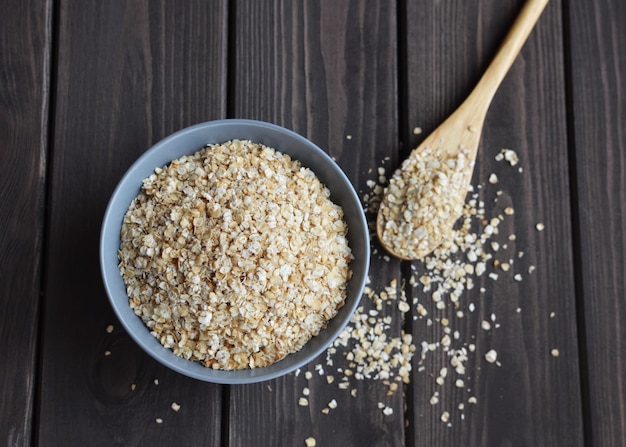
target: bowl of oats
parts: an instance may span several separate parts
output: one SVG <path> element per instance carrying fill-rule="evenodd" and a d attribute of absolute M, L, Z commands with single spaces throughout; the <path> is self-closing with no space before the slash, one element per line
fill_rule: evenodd
<path fill-rule="evenodd" d="M 297 133 L 273 124 L 252 120 L 230 119 L 203 123 L 178 131 L 150 148 L 128 169 L 111 196 L 102 225 L 100 241 L 100 262 L 104 285 L 114 311 L 129 335 L 153 358 L 181 374 L 209 382 L 235 384 L 259 382 L 285 375 L 316 359 L 335 340 L 348 323 L 360 300 L 367 277 L 370 255 L 368 227 L 359 196 L 343 171 L 323 150 Z"/>

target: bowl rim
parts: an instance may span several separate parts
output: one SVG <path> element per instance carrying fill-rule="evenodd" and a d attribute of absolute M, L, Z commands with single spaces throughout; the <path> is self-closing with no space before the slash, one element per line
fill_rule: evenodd
<path fill-rule="evenodd" d="M 330 346 L 349 323 L 360 303 L 368 276 L 370 260 L 369 228 L 361 200 L 352 183 L 338 164 L 324 151 L 313 142 L 293 131 L 278 125 L 262 121 L 246 119 L 223 119 L 203 122 L 183 128 L 165 137 L 153 145 L 137 158 L 126 171 L 118 182 L 109 199 L 102 221 L 99 242 L 99 258 L 101 274 L 107 297 L 118 319 L 126 331 L 142 350 L 163 365 L 183 375 L 207 382 L 225 384 L 244 384 L 260 382 L 283 376 L 302 367 L 315 359 Z M 314 157 L 321 158 L 333 169 L 332 176 L 338 176 L 349 197 L 346 201 L 354 201 L 360 211 L 356 217 L 357 223 L 363 233 L 363 238 L 360 242 L 362 253 L 358 261 L 363 272 L 360 278 L 352 278 L 348 281 L 359 281 L 352 289 L 357 292 L 350 302 L 346 299 L 340 311 L 344 319 L 333 328 L 326 341 L 300 355 L 302 357 L 286 366 L 280 364 L 286 359 L 300 354 L 311 341 L 310 339 L 302 349 L 269 366 L 238 370 L 224 370 L 208 368 L 194 361 L 185 359 L 174 354 L 172 350 L 163 346 L 150 332 L 143 322 L 127 304 L 128 298 L 123 280 L 119 272 L 117 253 L 119 246 L 114 249 L 110 246 L 111 231 L 116 231 L 118 242 L 120 223 L 115 217 L 119 214 L 121 196 L 130 186 L 137 185 L 137 193 L 145 176 L 137 175 L 140 168 L 146 169 L 146 161 L 153 157 L 174 141 L 191 133 L 223 128 L 226 126 L 244 126 L 264 132 L 269 131 L 293 139 L 314 152 Z M 124 287 L 123 297 L 117 297 L 108 277 L 116 272 Z M 190 148 L 183 154 L 191 154 L 202 148 Z M 137 321 L 145 330 L 137 334 Z M 152 173 L 160 165 L 153 165 L 149 165 Z M 169 159 L 165 164 L 184 155 L 182 154 Z M 117 262 L 112 262 L 111 255 L 113 250 Z M 123 219 L 127 209 L 127 204 L 121 213 Z M 130 319 L 128 311 L 136 321 Z M 329 330 L 328 326 L 319 333 Z M 209 140 L 207 144 L 218 143 Z M 305 167 L 314 169 L 302 162 Z M 331 321 L 339 317 L 338 313 Z"/>

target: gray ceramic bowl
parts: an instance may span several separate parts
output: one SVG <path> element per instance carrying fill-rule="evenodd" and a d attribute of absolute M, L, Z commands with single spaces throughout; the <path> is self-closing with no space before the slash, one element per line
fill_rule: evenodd
<path fill-rule="evenodd" d="M 179 131 L 159 142 L 146 152 L 134 163 L 123 177 L 112 195 L 105 214 L 101 231 L 100 248 L 100 262 L 105 287 L 114 311 L 129 334 L 148 354 L 166 366 L 182 374 L 209 382 L 234 384 L 251 383 L 275 378 L 295 370 L 316 358 L 332 343 L 347 324 L 359 303 L 367 277 L 370 254 L 368 228 L 360 200 L 348 178 L 331 158 L 317 146 L 298 134 L 276 125 L 258 121 L 233 119 L 202 123 Z M 124 283 L 118 268 L 118 250 L 120 246 L 120 231 L 123 218 L 131 201 L 139 192 L 143 179 L 151 175 L 156 167 L 161 167 L 182 155 L 194 153 L 208 143 L 221 143 L 233 139 L 246 139 L 269 146 L 289 155 L 311 169 L 330 190 L 332 200 L 342 206 L 349 231 L 348 238 L 354 257 L 350 265 L 353 275 L 349 282 L 345 304 L 319 335 L 313 338 L 299 351 L 270 366 L 236 371 L 214 370 L 177 356 L 170 350 L 164 347 L 150 333 L 140 318 L 134 314 L 129 305 Z"/>

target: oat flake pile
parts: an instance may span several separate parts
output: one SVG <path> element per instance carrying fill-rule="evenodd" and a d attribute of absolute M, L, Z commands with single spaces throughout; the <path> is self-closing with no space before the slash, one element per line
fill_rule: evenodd
<path fill-rule="evenodd" d="M 208 367 L 231 370 L 267 366 L 298 350 L 322 329 L 344 303 L 352 256 L 346 237 L 347 229 L 341 208 L 330 201 L 328 190 L 311 171 L 286 155 L 265 146 L 245 141 L 234 140 L 220 145 L 210 145 L 194 154 L 175 160 L 146 179 L 140 192 L 130 205 L 121 229 L 120 270 L 126 285 L 131 307 L 163 345 L 184 358 L 198 361 Z"/>

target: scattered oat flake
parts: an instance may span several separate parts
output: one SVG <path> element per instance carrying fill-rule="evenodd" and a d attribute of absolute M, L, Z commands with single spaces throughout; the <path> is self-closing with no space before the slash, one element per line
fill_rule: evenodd
<path fill-rule="evenodd" d="M 111 351 L 108 350 L 104 352 L 105 357 L 106 356 L 110 356 L 111 355 Z"/>
<path fill-rule="evenodd" d="M 440 418 L 442 422 L 448 422 L 450 415 L 448 411 L 444 411 L 441 415 L 441 417 Z"/>
<path fill-rule="evenodd" d="M 352 135 L 346 135 L 346 139 L 349 140 L 353 139 L 352 138 Z"/>
<path fill-rule="evenodd" d="M 410 309 L 410 308 L 409 304 L 403 301 L 400 301 L 398 304 L 398 308 L 401 312 L 405 313 L 409 311 Z"/>
<path fill-rule="evenodd" d="M 157 424 L 161 424 L 163 423 L 163 419 L 161 418 L 156 418 L 155 421 Z"/>
<path fill-rule="evenodd" d="M 535 225 L 537 231 L 543 231 L 545 227 L 546 226 L 542 223 L 537 223 L 536 226 Z"/>
<path fill-rule="evenodd" d="M 507 161 L 508 161 L 511 166 L 516 166 L 519 161 L 519 159 L 516 152 L 512 150 L 508 149 L 502 149 L 503 158 Z"/>
<path fill-rule="evenodd" d="M 489 177 L 489 183 L 494 184 L 498 183 L 498 178 L 496 174 L 494 173 L 492 173 Z"/>
<path fill-rule="evenodd" d="M 489 363 L 493 363 L 496 362 L 497 358 L 497 353 L 494 349 L 490 350 L 485 354 L 485 358 Z"/>
<path fill-rule="evenodd" d="M 385 416 L 389 416 L 393 414 L 393 408 L 386 406 L 382 411 Z"/>
<path fill-rule="evenodd" d="M 312 437 L 309 437 L 305 439 L 305 443 L 306 447 L 315 447 L 316 445 L 316 439 Z"/>
<path fill-rule="evenodd" d="M 334 399 L 333 399 L 328 403 L 328 407 L 331 409 L 333 409 L 337 408 L 337 401 Z"/>
<path fill-rule="evenodd" d="M 422 131 L 421 127 L 415 127 L 413 130 L 413 134 L 416 135 L 418 135 L 422 133 Z"/>
<path fill-rule="evenodd" d="M 178 403 L 174 402 L 172 402 L 171 407 L 172 410 L 176 412 L 178 412 L 181 408 L 181 407 Z"/>
<path fill-rule="evenodd" d="M 155 386 L 156 385 L 159 385 L 159 380 L 155 378 L 153 382 Z"/>
<path fill-rule="evenodd" d="M 131 391 L 134 391 L 136 389 L 136 385 L 137 384 L 133 383 L 130 385 Z"/>
<path fill-rule="evenodd" d="M 439 403 L 439 394 L 440 393 L 436 392 L 431 396 L 429 403 L 430 402 L 431 405 L 435 405 Z"/>
<path fill-rule="evenodd" d="M 308 406 L 309 403 L 307 398 L 303 397 L 300 397 L 298 401 L 298 405 L 303 406 Z"/>
<path fill-rule="evenodd" d="M 113 332 L 114 328 L 114 326 L 110 324 L 106 327 L 106 332 L 110 334 L 111 333 Z"/>
<path fill-rule="evenodd" d="M 555 348 L 551 350 L 551 355 L 556 358 L 556 356 L 557 358 L 560 354 L 559 350 Z"/>

